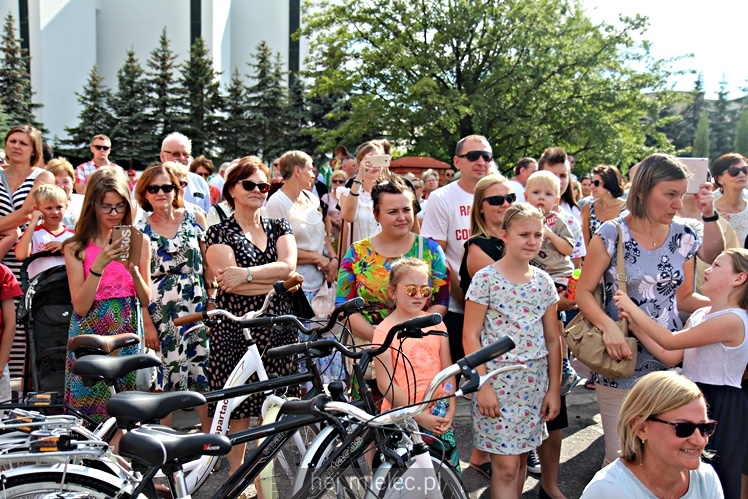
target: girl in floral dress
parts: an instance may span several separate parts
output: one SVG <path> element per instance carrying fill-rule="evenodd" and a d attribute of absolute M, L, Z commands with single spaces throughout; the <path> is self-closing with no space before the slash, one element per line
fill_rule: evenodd
<path fill-rule="evenodd" d="M 474 447 L 490 454 L 492 467 L 491 498 L 520 498 L 526 474 L 527 453 L 539 446 L 548 434 L 543 423 L 557 416 L 560 406 L 561 360 L 556 310 L 557 294 L 554 283 L 547 273 L 528 264 L 539 252 L 543 238 L 544 214 L 525 202 L 511 206 L 505 213 L 501 237 L 505 244 L 505 257 L 476 273 L 466 295 L 463 344 L 466 355 L 506 336 L 512 337 L 516 347 L 506 354 L 475 369 L 482 375 L 495 368 L 520 364 L 527 369 L 496 377 L 484 386 L 473 399 Z"/>

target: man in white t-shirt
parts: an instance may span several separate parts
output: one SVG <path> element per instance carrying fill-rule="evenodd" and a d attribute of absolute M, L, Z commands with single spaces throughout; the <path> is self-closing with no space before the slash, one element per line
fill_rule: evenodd
<path fill-rule="evenodd" d="M 524 157 L 519 160 L 515 166 L 513 178 L 507 182 L 507 184 L 517 196 L 517 202 L 525 202 L 524 193 L 527 180 L 531 174 L 538 170 L 538 166 L 537 162 L 534 158 L 528 157 Z"/>
<path fill-rule="evenodd" d="M 444 322 L 449 334 L 449 341 L 452 359 L 457 360 L 464 357 L 462 338 L 464 314 L 464 299 L 459 284 L 459 271 L 464 251 L 464 244 L 470 237 L 470 214 L 473 202 L 475 187 L 478 181 L 489 173 L 490 164 L 493 160 L 492 149 L 487 139 L 479 135 L 468 135 L 457 143 L 453 160 L 454 167 L 461 173 L 459 179 L 433 191 L 429 196 L 428 207 L 421 229 L 421 234 L 425 237 L 431 237 L 439 243 L 445 252 L 450 274 L 450 302 Z M 489 460 L 488 455 L 474 449 L 470 462 L 476 466 L 483 467 Z"/>
<path fill-rule="evenodd" d="M 444 249 L 450 273 L 450 297 L 449 310 L 445 318 L 445 323 L 450 334 L 450 346 L 453 359 L 457 360 L 463 357 L 462 336 L 462 325 L 464 309 L 463 298 L 459 285 L 459 270 L 464 250 L 464 243 L 469 238 L 470 228 L 470 213 L 473 201 L 475 186 L 479 180 L 488 174 L 490 164 L 493 158 L 491 146 L 485 137 L 478 135 L 470 135 L 460 140 L 457 145 L 453 162 L 456 169 L 460 171 L 460 179 L 433 191 L 429 198 L 429 208 L 425 216 L 421 230 L 422 236 L 434 238 Z"/>

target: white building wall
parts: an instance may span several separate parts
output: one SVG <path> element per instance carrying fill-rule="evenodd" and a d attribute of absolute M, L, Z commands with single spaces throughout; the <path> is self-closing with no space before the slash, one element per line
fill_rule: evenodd
<path fill-rule="evenodd" d="M 144 69 L 151 51 L 157 47 L 162 28 L 166 26 L 171 49 L 178 57 L 178 63 L 189 58 L 190 38 L 190 2 L 186 0 L 28 0 L 29 6 L 32 87 L 35 93 L 35 101 L 44 105 L 37 115 L 49 131 L 47 139 L 53 141 L 67 137 L 63 127 L 75 125 L 80 108 L 75 93 L 81 91 L 95 63 L 107 86 L 113 89 L 117 86 L 117 72 L 124 62 L 127 50 L 132 48 Z M 202 34 L 214 59 L 214 68 L 221 73 L 222 86 L 227 85 L 234 67 L 246 78 L 251 69 L 247 64 L 261 41 L 266 39 L 274 54 L 280 51 L 282 63 L 288 68 L 289 32 L 289 0 L 202 0 Z M 0 15 L 4 17 L 9 10 L 18 21 L 18 0 L 0 0 Z M 301 41 L 301 64 L 307 54 L 307 42 Z"/>

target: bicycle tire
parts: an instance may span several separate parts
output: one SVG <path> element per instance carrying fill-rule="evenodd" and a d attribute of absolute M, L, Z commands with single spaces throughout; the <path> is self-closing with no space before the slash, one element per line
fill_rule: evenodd
<path fill-rule="evenodd" d="M 112 499 L 120 493 L 120 487 L 97 478 L 77 473 L 48 471 L 46 472 L 31 472 L 8 477 L 0 484 L 0 491 L 5 499 L 32 499 L 49 495 L 56 492 L 79 494 L 74 497 L 82 497 L 86 499 Z M 123 493 L 119 499 L 131 499 L 130 493 Z M 145 495 L 141 494 L 137 499 L 148 499 Z M 63 475 L 65 475 L 65 483 L 62 484 Z"/>
<path fill-rule="evenodd" d="M 333 427 L 328 428 L 326 433 L 321 436 L 321 441 L 315 442 L 316 447 L 310 449 L 311 455 L 299 470 L 294 487 L 295 496 L 303 491 L 305 497 L 311 498 L 334 499 L 360 499 L 370 495 L 371 472 L 363 455 L 348 466 L 341 476 L 336 476 L 332 479 L 326 479 L 324 474 L 314 473 L 322 468 L 322 464 L 337 450 L 348 435 L 343 435 Z M 315 482 L 317 487 L 312 487 Z"/>
<path fill-rule="evenodd" d="M 435 485 L 428 482 L 419 482 L 424 479 L 414 474 L 414 458 L 411 459 L 407 468 L 383 467 L 379 468 L 373 479 L 373 483 L 384 485 L 392 484 L 393 485 L 376 491 L 376 498 L 381 499 L 390 499 L 408 497 L 424 497 L 424 488 L 431 488 Z M 442 461 L 433 455 L 429 455 L 433 465 L 438 481 L 438 488 L 443 499 L 469 499 L 468 495 L 461 480 L 456 471 L 450 463 Z M 409 484 L 407 483 L 406 472 L 416 478 Z"/>
<path fill-rule="evenodd" d="M 294 436 L 286 442 L 283 445 L 274 457 L 271 463 L 263 469 L 259 476 L 260 485 L 265 499 L 291 498 L 295 479 L 305 451 L 314 440 L 319 432 L 319 427 L 315 424 L 298 428 Z"/>

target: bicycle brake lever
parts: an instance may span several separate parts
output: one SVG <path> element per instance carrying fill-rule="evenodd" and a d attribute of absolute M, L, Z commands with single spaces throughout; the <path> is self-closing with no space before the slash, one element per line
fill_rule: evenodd
<path fill-rule="evenodd" d="M 518 364 L 519 365 L 506 366 L 492 371 L 483 376 L 479 376 L 475 369 L 471 370 L 469 380 L 465 382 L 455 394 L 456 396 L 460 396 L 478 391 L 492 378 L 497 375 L 506 373 L 517 370 L 523 370 L 528 368 L 524 365 Z"/>

